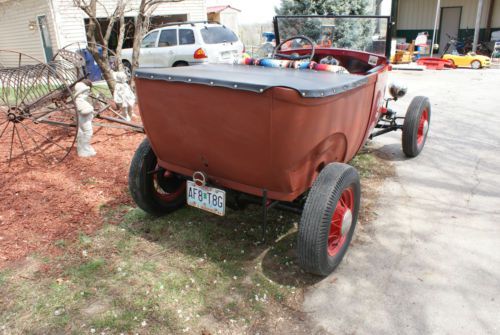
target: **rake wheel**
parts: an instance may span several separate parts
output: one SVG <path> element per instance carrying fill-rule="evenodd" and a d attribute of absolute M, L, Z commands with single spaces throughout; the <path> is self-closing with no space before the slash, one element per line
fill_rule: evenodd
<path fill-rule="evenodd" d="M 17 161 L 24 160 L 30 165 L 58 163 L 68 156 L 76 140 L 78 121 L 76 107 L 71 88 L 79 79 L 70 63 L 63 60 L 55 61 L 45 64 L 32 57 L 16 51 L 0 50 L 0 163 L 6 163 L 10 164 Z"/>

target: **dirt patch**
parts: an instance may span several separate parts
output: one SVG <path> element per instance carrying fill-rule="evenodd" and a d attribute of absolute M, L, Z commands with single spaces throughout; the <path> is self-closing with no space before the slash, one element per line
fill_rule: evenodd
<path fill-rule="evenodd" d="M 0 269 L 10 262 L 21 259 L 35 251 L 42 251 L 48 255 L 57 255 L 61 250 L 58 245 L 74 238 L 80 233 L 90 234 L 103 225 L 99 210 L 104 206 L 111 207 L 121 204 L 130 204 L 131 200 L 128 195 L 127 184 L 128 167 L 135 150 L 144 137 L 143 134 L 116 129 L 98 128 L 93 139 L 93 145 L 98 153 L 96 157 L 85 159 L 79 158 L 74 151 L 70 155 L 65 161 L 56 165 L 30 167 L 22 160 L 13 161 L 10 167 L 5 164 L 0 165 L 0 243 Z M 360 219 L 361 225 L 372 220 L 373 206 L 379 184 L 387 177 L 393 174 L 393 167 L 371 153 L 371 148 L 365 148 L 352 162 L 360 171 L 363 181 L 363 212 Z"/>
<path fill-rule="evenodd" d="M 91 318 L 99 315 L 104 313 L 109 310 L 111 306 L 109 301 L 94 301 L 87 307 L 82 309 L 81 312 L 83 316 L 89 317 Z"/>
<path fill-rule="evenodd" d="M 226 217 L 217 217 L 192 208 L 185 208 L 162 218 L 152 217 L 137 209 L 131 202 L 127 189 L 127 177 L 130 160 L 143 135 L 119 130 L 102 129 L 95 135 L 94 144 L 99 156 L 91 159 L 80 159 L 74 153 L 63 163 L 55 166 L 31 168 L 17 161 L 10 168 L 2 167 L 0 205 L 0 266 L 4 267 L 0 272 L 0 326 L 13 333 L 130 333 L 153 334 L 178 333 L 199 334 L 328 334 L 324 330 L 315 328 L 301 310 L 304 291 L 322 279 L 305 273 L 298 267 L 295 249 L 298 215 L 273 210 L 269 212 L 267 244 L 260 243 L 261 207 L 251 206 L 243 211 L 228 210 Z M 362 176 L 363 202 L 359 228 L 353 244 L 360 243 L 369 233 L 359 234 L 359 230 L 369 229 L 379 184 L 394 172 L 390 164 L 374 155 L 368 146 L 351 162 Z"/>
<path fill-rule="evenodd" d="M 13 161 L 10 167 L 5 164 L 0 165 L 0 252 L 0 268 L 11 262 L 22 258 L 34 251 L 41 250 L 51 256 L 59 251 L 54 241 L 73 239 L 79 232 L 90 233 L 101 227 L 102 223 L 99 216 L 99 208 L 104 205 L 110 205 L 130 202 L 127 192 L 127 180 L 128 166 L 134 151 L 145 135 L 116 129 L 98 128 L 93 139 L 93 144 L 97 152 L 97 157 L 85 159 L 79 158 L 74 151 L 61 164 L 31 167 L 22 159 Z"/>

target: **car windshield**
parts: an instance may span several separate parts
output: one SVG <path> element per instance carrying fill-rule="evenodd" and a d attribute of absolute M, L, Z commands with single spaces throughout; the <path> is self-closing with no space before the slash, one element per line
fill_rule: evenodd
<path fill-rule="evenodd" d="M 201 34 L 203 39 L 206 44 L 211 44 L 228 43 L 237 42 L 238 38 L 234 32 L 224 26 L 215 26 L 209 27 L 207 26 L 201 29 Z"/>
<path fill-rule="evenodd" d="M 331 16 L 278 16 L 275 18 L 277 31 L 280 42 L 284 41 L 294 36 L 301 35 L 307 36 L 315 42 L 319 47 L 332 48 L 338 48 L 370 52 L 382 55 L 386 55 L 386 47 L 387 33 L 389 17 L 373 17 L 369 16 L 365 17 Z M 306 47 L 303 40 L 297 39 L 290 42 L 283 46 L 282 50 Z"/>

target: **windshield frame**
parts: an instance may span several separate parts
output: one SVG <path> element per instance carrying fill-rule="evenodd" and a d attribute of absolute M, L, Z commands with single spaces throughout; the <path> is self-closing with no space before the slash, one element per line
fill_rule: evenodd
<path fill-rule="evenodd" d="M 298 19 L 302 18 L 321 19 L 380 19 L 387 20 L 386 42 L 385 51 L 385 57 L 389 63 L 391 53 L 392 31 L 391 16 L 365 15 L 278 15 L 273 17 L 273 24 L 275 33 L 276 45 L 278 45 L 282 42 L 280 41 L 279 26 L 279 19 Z"/>

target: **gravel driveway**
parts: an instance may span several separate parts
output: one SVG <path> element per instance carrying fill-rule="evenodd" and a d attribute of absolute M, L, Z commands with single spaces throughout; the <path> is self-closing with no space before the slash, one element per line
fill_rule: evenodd
<path fill-rule="evenodd" d="M 408 95 L 392 106 L 403 113 L 414 95 L 426 95 L 431 99 L 432 109 L 431 130 L 426 147 L 417 159 L 407 160 L 401 153 L 401 132 L 394 133 L 375 139 L 372 145 L 379 148 L 379 152 L 396 166 L 396 177 L 385 182 L 376 212 L 377 216 L 365 233 L 359 236 L 341 265 L 332 275 L 309 290 L 303 307 L 317 325 L 335 334 L 500 334 L 500 70 L 452 70 L 454 71 L 392 72 L 392 79 L 406 83 L 410 89 Z"/>

